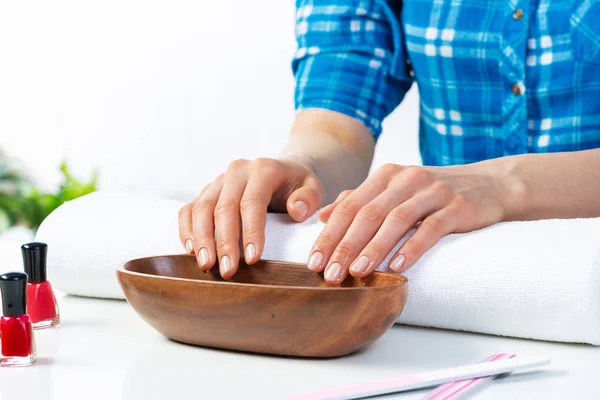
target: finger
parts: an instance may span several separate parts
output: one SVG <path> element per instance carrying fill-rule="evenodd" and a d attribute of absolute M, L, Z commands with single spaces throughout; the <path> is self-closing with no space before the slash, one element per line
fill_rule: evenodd
<path fill-rule="evenodd" d="M 212 183 L 208 183 L 210 184 L 205 185 L 197 197 L 180 209 L 179 216 L 180 238 L 188 254 L 194 254 L 194 249 L 193 226 L 192 220 L 193 208 L 194 204 L 205 194 L 212 185 Z"/>
<path fill-rule="evenodd" d="M 198 196 L 179 210 L 178 219 L 179 229 L 179 233 L 180 239 L 185 249 L 188 254 L 193 254 L 194 252 L 193 234 L 192 215 L 192 209 L 195 202 L 204 194 L 211 184 L 208 184 L 203 188 Z"/>
<path fill-rule="evenodd" d="M 322 205 L 325 196 L 323 188 L 320 182 L 314 176 L 307 176 L 304 180 L 299 188 L 292 192 L 286 203 L 286 207 L 290 216 L 296 221 L 300 222 L 303 221 L 315 213 L 316 210 Z"/>
<path fill-rule="evenodd" d="M 397 272 L 402 272 L 410 267 L 428 250 L 434 245 L 444 236 L 452 232 L 455 226 L 456 213 L 449 207 L 441 210 L 427 217 L 420 223 L 415 232 L 401 247 L 390 261 L 390 269 Z"/>
<path fill-rule="evenodd" d="M 381 193 L 387 185 L 387 182 L 377 179 L 368 179 L 344 200 L 340 204 L 336 206 L 323 230 L 315 242 L 311 251 L 307 265 L 310 270 L 314 272 L 321 272 L 327 264 L 331 255 L 343 237 L 359 210 L 366 204 L 371 201 Z M 341 273 L 341 268 L 338 272 L 337 266 L 330 274 L 332 278 Z"/>
<path fill-rule="evenodd" d="M 370 268 L 374 261 L 374 258 L 369 259 L 363 258 L 357 261 L 357 256 L 369 242 L 380 228 L 387 215 L 399 204 L 403 203 L 412 196 L 411 187 L 405 187 L 400 191 L 394 188 L 387 189 L 373 200 L 360 209 L 344 236 L 332 255 L 326 268 L 324 274 L 326 281 L 332 284 L 338 284 L 344 281 L 348 274 L 349 267 L 354 260 L 353 267 L 363 269 Z"/>
<path fill-rule="evenodd" d="M 240 203 L 240 210 L 242 221 L 243 233 L 242 231 L 243 246 L 245 254 L 245 262 L 248 264 L 254 264 L 259 260 L 264 248 L 267 210 L 273 194 L 276 188 L 280 185 L 283 178 L 282 174 L 275 173 L 266 175 L 257 172 L 252 174 L 249 179 Z"/>
<path fill-rule="evenodd" d="M 212 182 L 203 187 L 203 188 L 199 194 L 196 198 L 195 200 L 197 200 L 202 197 L 207 190 L 212 186 Z"/>
<path fill-rule="evenodd" d="M 238 268 L 240 255 L 239 241 L 240 237 L 240 202 L 246 186 L 248 177 L 248 173 L 247 166 L 249 162 L 245 160 L 237 160 L 232 162 L 224 178 L 224 184 L 214 211 L 215 237 L 220 273 L 224 279 L 228 279 L 234 275 Z"/>
<path fill-rule="evenodd" d="M 331 214 L 335 208 L 339 203 L 334 202 L 324 207 L 319 211 L 318 215 L 319 221 L 326 224 Z"/>
<path fill-rule="evenodd" d="M 198 264 L 203 270 L 207 271 L 211 269 L 216 261 L 216 256 L 214 236 L 214 220 L 213 213 L 222 188 L 223 180 L 222 175 L 216 179 L 214 183 L 208 186 L 202 195 L 196 201 L 193 205 L 191 210 L 192 216 L 191 215 L 193 234 L 193 248 L 197 258 Z"/>
<path fill-rule="evenodd" d="M 179 210 L 178 218 L 179 234 L 180 239 L 185 249 L 188 254 L 193 254 L 194 250 L 193 240 L 192 211 L 193 203 L 188 203 Z"/>
<path fill-rule="evenodd" d="M 387 216 L 379 229 L 372 239 L 365 247 L 350 268 L 350 272 L 353 276 L 361 278 L 371 273 L 377 266 L 381 264 L 386 257 L 407 232 L 416 224 L 426 216 L 440 209 L 445 203 L 445 199 L 436 196 L 432 196 L 427 193 L 421 193 L 412 197 L 400 205 L 394 208 Z"/>
<path fill-rule="evenodd" d="M 318 217 L 321 222 L 326 223 L 331 215 L 336 206 L 340 204 L 344 200 L 354 191 L 352 190 L 345 190 L 340 193 L 335 201 L 322 209 L 319 213 Z"/>

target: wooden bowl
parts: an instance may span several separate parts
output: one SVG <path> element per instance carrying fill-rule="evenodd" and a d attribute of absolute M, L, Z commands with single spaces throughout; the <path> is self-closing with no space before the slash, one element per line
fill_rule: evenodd
<path fill-rule="evenodd" d="M 262 260 L 252 267 L 242 262 L 236 275 L 227 282 L 221 278 L 216 267 L 209 272 L 200 270 L 193 255 L 179 255 L 146 258 L 130 261 L 117 271 L 118 278 L 128 302 L 143 319 L 166 337 L 189 344 L 253 352 L 304 357 L 329 357 L 345 355 L 354 352 L 375 341 L 391 327 L 400 315 L 407 298 L 407 279 L 402 276 L 385 273 L 374 273 L 364 279 L 347 278 L 340 287 L 329 287 L 322 277 L 309 271 L 305 265 Z"/>

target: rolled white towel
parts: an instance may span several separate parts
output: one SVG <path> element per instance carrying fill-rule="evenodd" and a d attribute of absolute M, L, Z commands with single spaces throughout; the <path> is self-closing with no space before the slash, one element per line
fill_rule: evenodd
<path fill-rule="evenodd" d="M 398 322 L 408 324 L 555 341 L 600 344 L 600 218 L 503 223 L 471 233 L 450 235 L 444 238 L 405 274 L 409 279 L 410 294 L 405 309 Z M 130 193 L 98 192 L 63 205 L 48 217 L 39 229 L 36 239 L 49 244 L 48 263 L 49 277 L 57 289 L 73 294 L 93 297 L 124 298 L 115 276 L 115 268 L 130 259 L 147 256 L 184 253 L 179 239 L 177 216 L 182 203 Z M 305 262 L 311 247 L 323 226 L 315 217 L 303 223 L 295 223 L 285 214 L 270 214 L 267 221 L 265 259 Z"/>

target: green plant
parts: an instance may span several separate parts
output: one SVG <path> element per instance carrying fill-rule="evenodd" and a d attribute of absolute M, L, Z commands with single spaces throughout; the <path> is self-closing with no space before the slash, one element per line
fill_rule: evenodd
<path fill-rule="evenodd" d="M 97 182 L 97 176 L 95 172 L 90 182 L 85 183 L 78 180 L 70 173 L 67 164 L 63 162 L 60 168 L 63 179 L 57 193 L 45 193 L 38 190 L 27 177 L 26 177 L 8 161 L 0 158 L 0 232 L 14 225 L 22 225 L 35 230 L 50 213 L 64 203 L 95 191 Z"/>

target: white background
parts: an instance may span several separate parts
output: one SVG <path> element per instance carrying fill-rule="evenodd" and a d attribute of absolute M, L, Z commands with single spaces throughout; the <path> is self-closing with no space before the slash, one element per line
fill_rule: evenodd
<path fill-rule="evenodd" d="M 59 0 L 52 2 L 0 2 L 0 148 L 22 159 L 44 188 L 53 188 L 58 182 L 58 164 L 67 158 L 77 176 L 87 179 L 94 168 L 99 170 L 101 188 L 125 187 L 185 200 L 194 195 L 209 180 L 224 170 L 232 159 L 276 155 L 284 143 L 294 117 L 293 100 L 294 82 L 290 65 L 295 46 L 293 1 L 265 0 L 227 2 L 219 0 L 195 1 L 188 0 L 160 1 L 109 0 L 101 2 Z M 415 89 L 386 123 L 378 148 L 376 166 L 387 161 L 408 164 L 420 163 L 417 145 L 418 99 Z"/>

